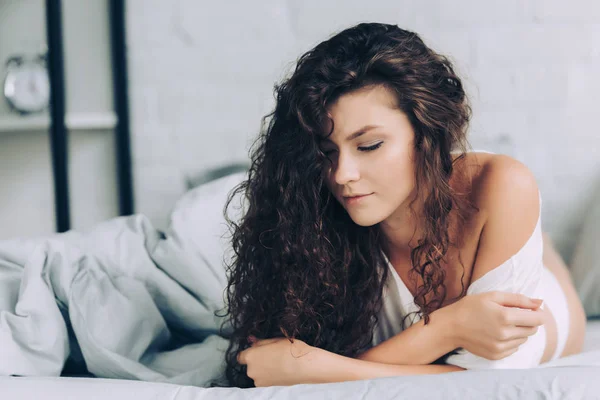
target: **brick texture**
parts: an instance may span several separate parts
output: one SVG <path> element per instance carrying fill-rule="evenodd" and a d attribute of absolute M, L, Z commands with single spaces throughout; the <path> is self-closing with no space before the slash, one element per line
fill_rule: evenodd
<path fill-rule="evenodd" d="M 312 0 L 300 1 L 220 2 L 131 0 L 127 2 L 128 36 L 136 211 L 146 213 L 159 226 L 164 226 L 174 202 L 184 191 L 186 178 L 206 169 L 237 161 L 245 161 L 250 144 L 258 132 L 261 118 L 273 108 L 273 85 L 289 73 L 297 57 L 320 41 L 348 26 L 363 21 L 378 21 L 398 24 L 419 33 L 430 46 L 453 59 L 471 95 L 474 112 L 470 138 L 473 147 L 508 154 L 525 163 L 536 175 L 543 198 L 543 228 L 550 233 L 565 258 L 570 258 L 596 185 L 600 184 L 600 133 L 596 123 L 600 89 L 600 1 L 529 0 L 483 1 L 476 0 L 384 1 L 350 1 L 328 2 Z"/>

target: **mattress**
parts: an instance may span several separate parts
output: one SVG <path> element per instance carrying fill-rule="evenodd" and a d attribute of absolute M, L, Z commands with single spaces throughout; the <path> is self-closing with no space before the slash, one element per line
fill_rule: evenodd
<path fill-rule="evenodd" d="M 90 378 L 12 377 L 0 377 L 1 399 L 22 400 L 56 400 L 84 398 L 88 400 L 128 400 L 133 398 L 141 400 L 167 399 L 172 400 L 207 400 L 227 398 L 237 400 L 258 398 L 267 399 L 335 399 L 346 400 L 350 398 L 373 399 L 379 400 L 396 398 L 461 399 L 501 398 L 506 399 L 537 398 L 558 398 L 597 399 L 600 394 L 600 319 L 588 321 L 583 353 L 557 360 L 555 366 L 522 370 L 475 370 L 436 375 L 404 376 L 357 381 L 315 385 L 310 384 L 287 387 L 279 387 L 244 389 L 230 388 L 203 388 L 161 383 Z"/>

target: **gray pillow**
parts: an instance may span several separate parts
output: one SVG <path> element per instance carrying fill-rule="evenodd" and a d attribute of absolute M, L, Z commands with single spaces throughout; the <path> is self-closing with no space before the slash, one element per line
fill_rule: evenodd
<path fill-rule="evenodd" d="M 593 200 L 592 205 L 585 219 L 581 234 L 575 249 L 571 263 L 571 273 L 574 283 L 576 289 L 582 302 L 585 312 L 588 317 L 596 317 L 600 316 L 600 190 L 598 190 Z"/>
<path fill-rule="evenodd" d="M 169 227 L 166 231 L 166 235 L 176 242 L 183 252 L 191 252 L 201 258 L 221 276 L 221 271 L 224 261 L 229 261 L 231 251 L 229 230 L 223 214 L 225 203 L 230 192 L 240 183 L 248 177 L 246 172 L 237 172 L 200 185 L 184 194 L 177 202 L 171 214 Z M 246 204 L 243 200 L 243 195 L 237 195 L 232 202 L 228 215 L 234 221 L 238 222 L 246 211 Z"/>
<path fill-rule="evenodd" d="M 207 170 L 190 174 L 186 178 L 187 189 L 190 190 L 209 182 L 220 178 L 241 172 L 247 172 L 250 166 L 248 162 L 237 162 L 233 163 L 227 164 Z"/>

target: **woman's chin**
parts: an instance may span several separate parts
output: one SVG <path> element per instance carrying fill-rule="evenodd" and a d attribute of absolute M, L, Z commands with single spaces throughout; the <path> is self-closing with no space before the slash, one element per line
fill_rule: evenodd
<path fill-rule="evenodd" d="M 375 225 L 382 221 L 382 219 L 377 216 L 354 215 L 351 213 L 349 213 L 350 218 L 352 219 L 354 223 L 360 226 L 367 227 Z"/>

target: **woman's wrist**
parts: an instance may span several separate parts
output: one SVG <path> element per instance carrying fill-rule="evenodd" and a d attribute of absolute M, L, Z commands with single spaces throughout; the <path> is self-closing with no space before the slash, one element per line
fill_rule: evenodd
<path fill-rule="evenodd" d="M 336 354 L 314 346 L 310 353 L 313 353 L 313 357 L 310 361 L 310 363 L 305 364 L 305 368 L 303 374 L 307 380 L 307 383 L 327 383 L 340 381 L 340 377 L 338 375 L 341 359 L 342 357 Z"/>
<path fill-rule="evenodd" d="M 463 316 L 461 306 L 462 303 L 458 303 L 463 299 L 435 311 L 438 313 L 437 317 L 441 320 L 440 324 L 444 326 L 444 331 L 446 335 L 446 340 L 450 347 L 454 349 L 461 347 L 462 339 L 461 330 L 462 324 L 461 319 Z"/>
<path fill-rule="evenodd" d="M 378 363 L 356 359 L 344 356 L 321 349 L 317 349 L 314 360 L 314 367 L 308 376 L 309 383 L 328 383 L 367 379 L 382 376 L 387 376 L 394 375 L 393 371 L 382 375 L 377 369 L 384 369 L 394 367 L 391 365 L 383 364 L 379 365 Z"/>
<path fill-rule="evenodd" d="M 426 326 L 422 319 L 396 335 L 358 355 L 357 359 L 366 361 L 402 365 L 424 365 L 429 364 L 459 347 L 461 342 L 460 328 L 456 313 L 460 311 L 459 306 L 450 305 L 430 313 L 430 322 Z"/>

